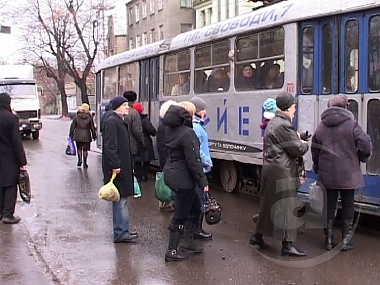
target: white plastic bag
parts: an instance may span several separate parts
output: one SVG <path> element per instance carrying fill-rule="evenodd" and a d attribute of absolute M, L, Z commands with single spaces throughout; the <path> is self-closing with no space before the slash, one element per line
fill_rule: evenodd
<path fill-rule="evenodd" d="M 324 207 L 324 188 L 317 184 L 317 182 L 314 182 L 310 184 L 309 191 L 309 200 L 310 206 L 317 214 L 321 216 L 323 215 Z"/>

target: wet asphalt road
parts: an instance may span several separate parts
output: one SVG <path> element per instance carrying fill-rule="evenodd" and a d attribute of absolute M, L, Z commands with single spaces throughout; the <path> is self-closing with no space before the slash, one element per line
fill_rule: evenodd
<path fill-rule="evenodd" d="M 353 251 L 347 252 L 332 251 L 328 253 L 323 249 L 324 236 L 317 217 L 307 211 L 306 228 L 301 228 L 297 245 L 308 252 L 307 257 L 299 259 L 279 256 L 280 242 L 268 239 L 271 249 L 259 252 L 249 245 L 248 241 L 253 231 L 251 217 L 258 209 L 258 201 L 251 196 L 225 193 L 216 188 L 212 192 L 223 208 L 223 222 L 213 226 L 206 225 L 205 229 L 213 234 L 213 241 L 203 243 L 205 253 L 191 256 L 187 261 L 175 263 L 165 263 L 163 258 L 167 245 L 170 214 L 160 212 L 154 196 L 154 178 L 152 173 L 149 182 L 141 183 L 143 198 L 130 198 L 130 211 L 133 228 L 139 232 L 140 238 L 136 244 L 113 244 L 112 239 L 112 222 L 111 203 L 98 199 L 97 192 L 102 183 L 101 155 L 93 150 L 89 155 L 89 169 L 76 168 L 76 158 L 65 155 L 66 139 L 70 122 L 45 118 L 40 140 L 24 139 L 28 160 L 28 169 L 31 179 L 33 195 L 32 203 L 28 205 L 18 201 L 16 212 L 22 217 L 21 223 L 13 226 L 0 224 L 0 285 L 27 284 L 40 285 L 51 284 L 90 285 L 143 284 L 161 285 L 228 284 L 317 284 L 379 284 L 380 254 L 380 232 L 361 226 L 356 229 L 354 240 L 357 246 Z M 336 237 L 340 237 L 339 224 L 335 232 Z"/>

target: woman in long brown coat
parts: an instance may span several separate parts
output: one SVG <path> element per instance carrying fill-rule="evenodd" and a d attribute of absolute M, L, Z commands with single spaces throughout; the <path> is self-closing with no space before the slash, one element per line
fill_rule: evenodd
<path fill-rule="evenodd" d="M 96 140 L 96 134 L 94 122 L 91 114 L 89 108 L 89 104 L 83 103 L 77 112 L 76 116 L 73 119 L 70 129 L 69 136 L 73 137 L 73 139 L 76 143 L 77 148 L 78 160 L 77 166 L 82 166 L 82 157 L 83 159 L 83 167 L 86 168 L 88 167 L 87 162 L 88 152 L 90 149 L 90 144 L 92 140 Z"/>
<path fill-rule="evenodd" d="M 301 140 L 297 134 L 292 124 L 292 120 L 295 112 L 295 99 L 290 93 L 282 93 L 276 97 L 276 103 L 279 110 L 271 120 L 268 125 L 265 132 L 264 159 L 264 163 L 261 176 L 261 200 L 259 217 L 256 232 L 251 239 L 251 244 L 266 248 L 267 246 L 263 239 L 263 235 L 272 237 L 282 241 L 282 255 L 304 256 L 306 253 L 296 248 L 292 243 L 296 240 L 297 230 L 297 218 L 292 214 L 297 205 L 296 192 L 299 187 L 299 180 L 297 168 L 297 158 L 301 157 L 308 151 L 308 146 L 306 142 Z"/>

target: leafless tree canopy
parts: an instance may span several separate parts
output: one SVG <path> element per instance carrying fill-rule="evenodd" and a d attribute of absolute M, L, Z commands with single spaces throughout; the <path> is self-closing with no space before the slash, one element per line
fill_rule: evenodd
<path fill-rule="evenodd" d="M 25 57 L 28 61 L 44 71 L 47 75 L 55 80 L 62 99 L 62 111 L 64 115 L 67 114 L 67 106 L 65 88 L 65 81 L 66 75 L 70 75 L 81 92 L 82 102 L 88 102 L 88 90 L 87 86 L 89 78 L 91 78 L 94 61 L 99 53 L 99 49 L 103 49 L 104 40 L 104 36 L 99 29 L 105 22 L 105 12 L 112 7 L 107 4 L 107 0 L 28 0 L 21 17 L 25 22 L 24 33 L 23 37 L 26 43 Z"/>

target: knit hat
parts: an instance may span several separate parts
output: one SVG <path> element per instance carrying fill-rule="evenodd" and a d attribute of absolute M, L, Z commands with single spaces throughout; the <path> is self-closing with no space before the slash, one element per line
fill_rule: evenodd
<path fill-rule="evenodd" d="M 89 107 L 90 108 L 88 104 L 87 103 L 83 103 L 80 107 L 81 110 L 89 111 Z"/>
<path fill-rule="evenodd" d="M 198 113 L 198 112 L 206 109 L 206 102 L 201 98 L 196 96 L 192 98 L 191 97 L 190 102 L 194 104 L 196 109 L 196 113 Z"/>
<path fill-rule="evenodd" d="M 123 93 L 123 97 L 129 102 L 135 102 L 137 100 L 137 96 L 136 92 L 132 91 L 127 91 Z"/>
<path fill-rule="evenodd" d="M 273 118 L 274 117 L 276 112 L 278 109 L 276 104 L 276 100 L 272 98 L 269 98 L 264 101 L 263 105 L 264 115 L 263 113 L 264 118 L 269 119 Z"/>
<path fill-rule="evenodd" d="M 133 108 L 139 113 L 142 113 L 144 110 L 144 106 L 139 102 L 137 102 L 133 104 Z"/>
<path fill-rule="evenodd" d="M 296 103 L 296 98 L 292 95 L 289 93 L 280 93 L 276 98 L 276 104 L 279 109 L 283 111 L 285 111 L 291 107 L 292 105 Z"/>
<path fill-rule="evenodd" d="M 177 101 L 169 100 L 165 102 L 161 105 L 159 113 L 160 118 L 164 118 L 165 115 L 170 106 L 174 105 L 178 105 Z"/>
<path fill-rule="evenodd" d="M 328 107 L 337 107 L 346 108 L 348 105 L 348 97 L 346 95 L 342 94 L 338 94 L 336 95 L 335 95 L 331 98 L 328 101 Z"/>
<path fill-rule="evenodd" d="M 121 96 L 118 96 L 114 98 L 111 101 L 112 109 L 115 110 L 123 104 L 123 103 L 128 102 L 125 98 Z"/>
<path fill-rule="evenodd" d="M 11 102 L 11 98 L 8 93 L 0 93 L 0 107 L 4 107 L 10 111 L 11 110 L 10 106 Z"/>

